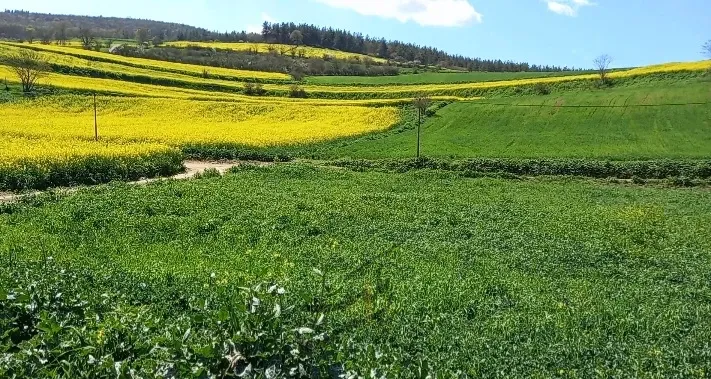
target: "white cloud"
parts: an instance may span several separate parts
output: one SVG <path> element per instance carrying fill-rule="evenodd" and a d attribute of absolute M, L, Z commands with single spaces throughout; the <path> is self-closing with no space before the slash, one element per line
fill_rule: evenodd
<path fill-rule="evenodd" d="M 588 0 L 546 0 L 547 5 L 549 10 L 555 13 L 562 15 L 573 17 L 577 16 L 579 9 L 583 7 L 596 5 Z"/>
<path fill-rule="evenodd" d="M 245 31 L 248 33 L 254 33 L 261 34 L 262 32 L 262 26 L 261 24 L 257 25 L 251 24 L 246 26 Z M 275 23 L 278 21 L 265 12 L 261 12 L 261 18 L 262 24 L 265 20 L 266 21 L 270 23 Z"/>
<path fill-rule="evenodd" d="M 467 0 L 315 0 L 319 2 L 333 7 L 352 10 L 362 15 L 396 19 L 403 23 L 413 21 L 424 26 L 443 26 L 448 27 L 465 25 L 471 22 L 482 23 L 483 16 L 475 10 Z"/>

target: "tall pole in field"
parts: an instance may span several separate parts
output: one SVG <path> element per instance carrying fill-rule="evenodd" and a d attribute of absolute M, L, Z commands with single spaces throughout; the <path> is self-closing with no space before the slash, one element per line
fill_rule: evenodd
<path fill-rule="evenodd" d="M 417 136 L 417 156 L 418 160 L 420 158 L 421 134 L 421 111 L 418 107 L 418 117 Z"/>
<path fill-rule="evenodd" d="M 421 155 L 421 129 L 422 117 L 431 103 L 431 99 L 427 96 L 422 94 L 413 99 L 413 104 L 416 109 L 418 113 L 417 136 L 417 158 L 419 159 Z"/>
<path fill-rule="evenodd" d="M 94 104 L 94 127 L 95 141 L 97 141 L 99 140 L 98 129 L 97 110 L 96 99 L 96 94 L 95 92 L 93 96 Z"/>

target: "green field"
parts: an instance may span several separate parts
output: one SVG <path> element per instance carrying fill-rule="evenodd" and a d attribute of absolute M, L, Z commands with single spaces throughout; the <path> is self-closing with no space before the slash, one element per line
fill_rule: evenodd
<path fill-rule="evenodd" d="M 455 103 L 448 105 L 426 121 L 422 130 L 422 153 L 434 157 L 583 158 L 623 160 L 677 158 L 711 158 L 711 95 L 708 81 L 695 79 L 678 81 L 662 81 L 633 86 L 597 90 L 565 92 L 542 96 L 525 96 Z M 384 135 L 364 137 L 358 140 L 335 144 L 323 154 L 332 157 L 377 158 L 401 158 L 414 156 L 416 148 L 416 130 L 412 125 L 404 131 L 400 130 Z"/>
<path fill-rule="evenodd" d="M 430 84 L 484 82 L 523 79 L 577 75 L 583 74 L 588 72 L 425 72 L 427 73 L 409 74 L 403 74 L 395 76 L 365 77 L 347 76 L 313 76 L 306 79 L 309 84 L 332 85 L 365 85 L 412 84 Z"/>
<path fill-rule="evenodd" d="M 100 188 L 57 199 L 47 196 L 26 205 L 8 206 L 0 216 L 0 256 L 7 268 L 53 257 L 50 267 L 40 265 L 27 277 L 2 271 L 0 289 L 39 281 L 38 291 L 52 304 L 70 287 L 67 304 L 77 295 L 90 300 L 82 312 L 102 311 L 101 317 L 74 318 L 75 311 L 33 315 L 51 331 L 53 322 L 64 327 L 35 337 L 46 349 L 50 363 L 27 375 L 39 377 L 40 370 L 64 367 L 54 359 L 82 362 L 80 356 L 108 354 L 141 371 L 173 360 L 180 367 L 193 367 L 200 362 L 210 369 L 225 367 L 222 347 L 229 327 L 211 322 L 222 317 L 218 307 L 228 299 L 213 299 L 214 294 L 231 294 L 230 289 L 259 282 L 277 283 L 286 287 L 284 318 L 253 325 L 241 318 L 244 328 L 266 327 L 294 334 L 287 326 L 325 316 L 326 344 L 342 353 L 328 359 L 365 374 L 374 366 L 393 377 L 418 377 L 417 372 L 464 373 L 472 377 L 702 377 L 711 370 L 711 288 L 707 279 L 711 266 L 711 192 L 704 189 L 688 190 L 612 185 L 580 180 L 531 180 L 467 179 L 439 172 L 400 174 L 362 173 L 295 165 L 246 170 L 220 178 L 156 184 L 143 187 L 121 185 Z M 22 298 L 0 301 L 0 319 L 23 309 Z M 239 334 L 230 338 L 241 341 L 245 354 L 266 347 Z M 85 366 L 85 374 L 114 371 L 112 360 L 105 369 L 100 364 Z M 51 268 L 56 265 L 84 275 L 61 274 Z M 95 346 L 96 333 L 107 336 L 104 345 Z M 33 276 L 60 277 L 60 285 Z M 133 352 L 125 356 L 121 341 L 132 345 Z M 58 341 L 67 341 L 72 350 L 59 348 Z M 312 357 L 326 352 L 327 348 L 314 348 Z M 273 303 L 260 311 L 271 315 Z M 0 363 L 0 374 L 12 363 Z"/>

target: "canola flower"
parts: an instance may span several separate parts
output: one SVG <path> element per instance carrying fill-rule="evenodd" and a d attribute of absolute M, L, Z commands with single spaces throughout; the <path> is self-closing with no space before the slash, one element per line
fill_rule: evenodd
<path fill-rule="evenodd" d="M 94 141 L 66 138 L 30 138 L 0 133 L 0 190 L 15 190 L 31 188 L 42 189 L 49 187 L 77 184 L 78 183 L 93 184 L 115 180 L 129 180 L 160 175 L 174 174 L 182 170 L 182 154 L 179 150 L 158 143 L 127 143 L 112 141 Z"/>
<path fill-rule="evenodd" d="M 210 42 L 197 42 L 177 41 L 165 43 L 169 46 L 183 48 L 193 46 L 204 48 L 211 48 L 224 50 L 243 51 L 253 51 L 259 53 L 268 53 L 275 52 L 279 54 L 290 56 L 292 55 L 310 58 L 320 58 L 327 56 L 337 59 L 344 59 L 344 60 L 357 58 L 361 60 L 367 58 L 377 62 L 386 62 L 387 60 L 362 54 L 353 53 L 330 49 L 305 46 L 299 46 L 280 44 L 254 43 L 232 43 Z"/>
<path fill-rule="evenodd" d="M 11 166 L 20 164 L 37 163 L 41 164 L 51 162 L 55 164 L 59 162 L 70 162 L 79 158 L 99 156 L 109 158 L 139 158 L 151 155 L 155 153 L 163 153 L 174 149 L 160 143 L 118 143 L 114 141 L 96 141 L 66 138 L 34 138 L 3 134 L 0 138 L 0 166 Z"/>
<path fill-rule="evenodd" d="M 342 105 L 322 106 L 294 103 L 250 103 L 167 99 L 99 97 L 99 134 L 104 138 L 123 141 L 146 141 L 178 146 L 199 143 L 229 143 L 261 147 L 311 143 L 385 130 L 399 121 L 400 111 L 394 107 L 369 107 Z M 82 96 L 57 96 L 8 104 L 0 106 L 0 117 L 4 121 L 0 127 L 0 133 L 52 139 L 89 138 L 93 135 L 93 110 L 90 98 Z"/>
<path fill-rule="evenodd" d="M 31 47 L 38 50 L 68 55 L 85 59 L 100 59 L 108 62 L 155 70 L 202 75 L 203 71 L 207 69 L 211 74 L 232 78 L 237 80 L 250 79 L 289 80 L 290 76 L 280 73 L 240 70 L 170 62 L 130 57 L 126 57 L 119 55 L 89 50 L 85 50 L 79 47 L 36 44 L 32 44 Z M 27 47 L 27 44 L 23 44 L 6 42 L 1 43 L 8 46 L 23 47 Z"/>

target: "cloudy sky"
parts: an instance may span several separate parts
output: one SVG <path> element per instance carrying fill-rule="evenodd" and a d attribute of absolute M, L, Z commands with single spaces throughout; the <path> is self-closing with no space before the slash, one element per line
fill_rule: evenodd
<path fill-rule="evenodd" d="M 0 8 L 11 9 L 22 8 L 29 11 L 142 18 L 185 23 L 216 30 L 258 30 L 263 20 L 304 22 L 356 31 L 375 36 L 434 46 L 452 53 L 477 57 L 508 59 L 533 63 L 589 67 L 593 58 L 604 52 L 614 57 L 616 66 L 625 67 L 673 61 L 701 60 L 701 44 L 711 38 L 711 0 L 366 0 L 124 0 L 120 1 L 78 0 L 0 0 Z"/>

